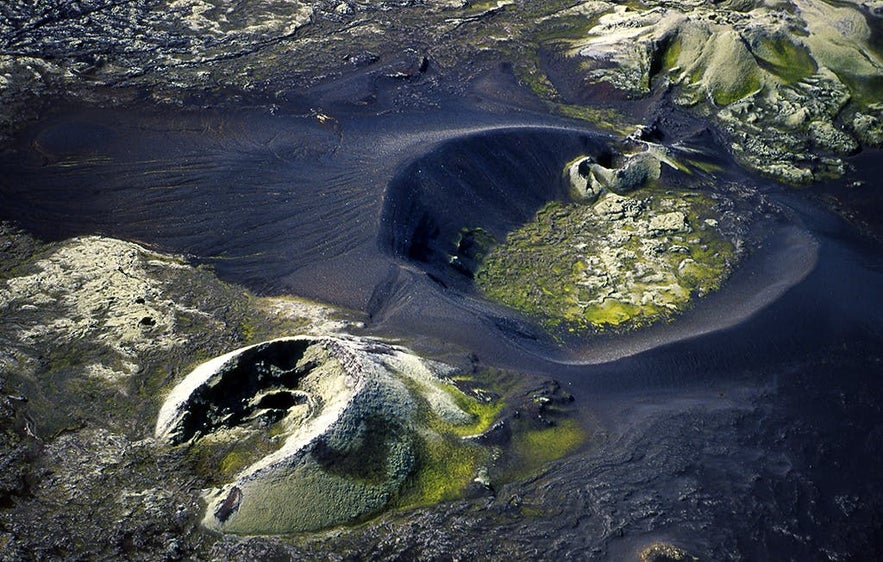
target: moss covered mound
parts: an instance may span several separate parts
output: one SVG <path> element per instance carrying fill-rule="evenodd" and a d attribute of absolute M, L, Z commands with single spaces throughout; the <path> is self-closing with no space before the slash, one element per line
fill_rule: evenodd
<path fill-rule="evenodd" d="M 474 416 L 460 407 L 467 399 L 454 400 L 460 392 L 436 377 L 448 368 L 421 360 L 397 348 L 356 338 L 300 336 L 280 339 L 237 350 L 200 365 L 173 389 L 160 412 L 155 434 L 169 444 L 187 443 L 205 457 L 222 450 L 217 478 L 225 483 L 207 493 L 206 526 L 228 532 L 247 534 L 284 533 L 311 530 L 359 519 L 387 505 L 416 470 L 422 430 L 430 418 L 451 428 L 471 426 Z"/>
<path fill-rule="evenodd" d="M 546 402 L 566 402 L 554 388 L 542 395 L 544 409 L 533 416 L 543 424 L 539 427 L 522 424 L 512 428 L 503 419 L 504 401 L 480 393 L 466 394 L 446 378 L 452 368 L 419 358 L 402 349 L 369 340 L 345 336 L 297 336 L 269 341 L 230 352 L 200 365 L 171 391 L 159 414 L 155 435 L 170 446 L 185 445 L 202 469 L 218 484 L 204 495 L 208 506 L 202 523 L 212 529 L 235 534 L 282 534 L 315 530 L 344 523 L 357 522 L 389 506 L 427 505 L 462 496 L 469 488 L 490 489 L 491 478 L 513 478 L 571 451 L 583 439 L 581 428 L 568 418 L 557 425 L 558 412 L 547 412 Z"/>
<path fill-rule="evenodd" d="M 549 328 L 565 327 L 571 331 L 646 324 L 685 309 L 693 296 L 703 295 L 718 288 L 727 275 L 735 256 L 735 247 L 717 228 L 712 197 L 696 192 L 664 192 L 644 190 L 627 197 L 606 192 L 592 206 L 552 202 L 542 209 L 533 221 L 510 233 L 505 242 L 492 250 L 479 268 L 475 278 L 478 288 L 487 298 L 536 317 Z"/>

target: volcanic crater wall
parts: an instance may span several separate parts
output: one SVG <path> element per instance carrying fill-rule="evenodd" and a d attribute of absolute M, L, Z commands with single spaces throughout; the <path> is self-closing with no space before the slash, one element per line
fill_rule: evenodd
<path fill-rule="evenodd" d="M 602 162 L 610 159 L 610 151 L 598 137 L 572 130 L 548 128 L 519 128 L 488 131 L 448 141 L 405 166 L 390 182 L 386 195 L 380 241 L 381 249 L 399 259 L 417 263 L 424 270 L 447 284 L 462 285 L 469 281 L 469 270 L 451 264 L 463 241 L 464 232 L 479 229 L 500 242 L 506 233 L 532 218 L 538 209 L 552 199 L 567 199 L 567 189 L 562 180 L 562 171 L 567 162 L 580 155 L 591 155 Z"/>

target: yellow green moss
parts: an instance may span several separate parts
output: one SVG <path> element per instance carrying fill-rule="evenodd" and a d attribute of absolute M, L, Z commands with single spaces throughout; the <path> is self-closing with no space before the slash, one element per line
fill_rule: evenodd
<path fill-rule="evenodd" d="M 759 90 L 762 84 L 760 77 L 757 73 L 748 73 L 743 79 L 738 81 L 734 84 L 728 84 L 725 86 L 711 86 L 709 89 L 709 94 L 716 105 L 721 106 L 725 106 L 740 100 Z"/>
<path fill-rule="evenodd" d="M 808 49 L 801 45 L 796 44 L 786 37 L 777 37 L 763 36 L 757 45 L 752 46 L 752 53 L 762 67 L 774 74 L 788 84 L 794 83 L 813 75 L 817 70 L 817 66 Z"/>
<path fill-rule="evenodd" d="M 440 421 L 439 429 L 445 430 L 457 436 L 467 436 L 480 434 L 487 430 L 497 419 L 504 405 L 502 401 L 483 402 L 465 395 L 455 387 L 451 386 L 451 392 L 455 402 L 461 409 L 472 416 L 473 423 L 461 425 L 450 424 Z"/>
<path fill-rule="evenodd" d="M 488 0 L 469 4 L 465 11 L 467 14 L 472 15 L 482 14 L 492 10 L 504 8 L 504 7 L 513 3 L 511 0 Z"/>
<path fill-rule="evenodd" d="M 214 482 L 229 482 L 241 471 L 255 462 L 281 446 L 282 442 L 261 434 L 254 434 L 241 440 L 229 441 L 218 441 L 209 437 L 197 441 L 188 447 L 188 454 L 196 465 L 199 472 L 207 476 Z"/>
<path fill-rule="evenodd" d="M 489 449 L 463 439 L 463 437 L 483 433 L 495 422 L 504 405 L 502 400 L 484 402 L 468 395 L 452 384 L 441 383 L 437 386 L 447 392 L 456 405 L 471 416 L 471 421 L 461 424 L 453 423 L 436 414 L 422 394 L 417 381 L 401 379 L 418 403 L 418 418 L 425 429 L 419 432 L 417 443 L 417 469 L 409 478 L 396 502 L 397 507 L 404 507 L 428 505 L 461 497 L 464 490 L 475 477 L 479 467 L 490 460 L 491 453 Z"/>
<path fill-rule="evenodd" d="M 453 436 L 430 433 L 423 436 L 418 447 L 418 468 L 406 484 L 396 503 L 398 507 L 407 507 L 429 505 L 461 497 L 465 488 L 475 477 L 479 466 L 490 459 L 490 452 L 481 446 L 463 441 Z"/>
<path fill-rule="evenodd" d="M 236 450 L 232 450 L 223 457 L 220 462 L 218 468 L 221 474 L 230 475 L 235 474 L 249 465 L 250 460 L 249 456 L 242 451 Z"/>
<path fill-rule="evenodd" d="M 634 209 L 629 216 L 613 219 L 589 206 L 554 202 L 541 209 L 533 220 L 508 235 L 506 241 L 492 250 L 476 272 L 475 283 L 485 297 L 537 318 L 543 325 L 553 330 L 564 328 L 571 332 L 621 326 L 636 327 L 671 315 L 688 307 L 692 296 L 700 296 L 717 289 L 727 275 L 735 256 L 735 247 L 716 228 L 714 204 L 710 198 L 695 192 L 665 192 L 645 190 L 629 198 L 602 199 L 595 205 L 622 204 Z M 659 232 L 652 221 L 668 216 L 677 217 L 686 224 L 684 231 Z"/>
<path fill-rule="evenodd" d="M 662 65 L 664 70 L 671 70 L 675 68 L 679 65 L 679 59 L 683 49 L 682 41 L 677 37 L 669 42 L 663 54 Z"/>
<path fill-rule="evenodd" d="M 592 107 L 558 103 L 554 103 L 550 105 L 550 110 L 563 116 L 588 122 L 599 128 L 613 132 L 624 136 L 632 132 L 635 128 L 635 124 L 630 122 L 621 114 L 613 109 Z"/>

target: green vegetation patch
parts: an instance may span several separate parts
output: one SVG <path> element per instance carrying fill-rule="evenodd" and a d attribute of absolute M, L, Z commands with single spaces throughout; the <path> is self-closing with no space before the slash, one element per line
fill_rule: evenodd
<path fill-rule="evenodd" d="M 572 397 L 554 384 L 525 392 L 524 379 L 508 372 L 494 370 L 472 375 L 459 375 L 456 380 L 460 386 L 447 385 L 446 390 L 459 407 L 472 416 L 469 422 L 457 424 L 442 420 L 425 401 L 421 406 L 419 438 L 415 440 L 417 467 L 408 480 L 395 503 L 399 508 L 428 505 L 460 498 L 475 481 L 492 486 L 529 476 L 548 463 L 564 457 L 585 442 L 588 434 L 579 421 L 572 417 Z M 491 429 L 498 423 L 506 430 Z"/>
<path fill-rule="evenodd" d="M 549 103 L 550 110 L 563 116 L 588 122 L 602 129 L 614 132 L 623 136 L 625 136 L 634 131 L 636 125 L 625 118 L 622 114 L 611 108 L 593 107 L 570 104 L 556 103 Z"/>
<path fill-rule="evenodd" d="M 400 507 L 425 506 L 462 497 L 467 486 L 476 476 L 479 466 L 491 460 L 491 450 L 453 436 L 431 432 L 424 435 L 417 448 L 418 468 L 407 482 L 396 503 Z"/>
<path fill-rule="evenodd" d="M 664 192 L 645 190 L 626 198 L 607 192 L 592 206 L 551 202 L 538 212 L 535 219 L 509 234 L 505 242 L 492 250 L 476 272 L 476 286 L 485 297 L 534 317 L 549 329 L 565 328 L 571 331 L 637 326 L 668 317 L 688 307 L 692 298 L 716 290 L 727 276 L 735 257 L 734 245 L 718 230 L 713 198 L 696 192 Z"/>
<path fill-rule="evenodd" d="M 403 380 L 413 396 L 420 403 L 418 418 L 423 426 L 416 441 L 417 468 L 406 483 L 396 503 L 400 507 L 428 505 L 461 497 L 465 489 L 476 476 L 479 466 L 491 462 L 492 450 L 463 438 L 483 433 L 497 420 L 504 406 L 504 400 L 480 400 L 463 392 L 452 384 L 441 385 L 457 406 L 471 416 L 467 423 L 454 423 L 437 414 L 425 399 L 414 381 Z"/>
<path fill-rule="evenodd" d="M 759 40 L 750 45 L 751 51 L 762 68 L 769 71 L 789 84 L 795 83 L 814 74 L 818 68 L 808 49 L 802 45 L 798 45 L 785 36 L 762 36 Z"/>
<path fill-rule="evenodd" d="M 223 483 L 232 481 L 237 474 L 261 458 L 278 449 L 284 443 L 267 434 L 254 432 L 249 434 L 243 433 L 236 438 L 222 439 L 217 439 L 212 436 L 195 441 L 187 450 L 189 458 L 193 462 L 198 473 L 205 476 L 212 482 Z"/>
<path fill-rule="evenodd" d="M 552 461 L 563 457 L 579 448 L 587 440 L 587 432 L 575 418 L 565 418 L 553 424 L 538 428 L 522 429 L 514 433 L 510 453 L 512 458 L 508 478 L 514 479 L 527 476 Z"/>

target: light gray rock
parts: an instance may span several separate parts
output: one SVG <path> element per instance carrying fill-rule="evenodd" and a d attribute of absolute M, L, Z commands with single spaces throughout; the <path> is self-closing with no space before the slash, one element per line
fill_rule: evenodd
<path fill-rule="evenodd" d="M 574 201 L 584 203 L 595 203 L 603 193 L 608 191 L 619 194 L 625 194 L 646 186 L 660 177 L 661 171 L 661 158 L 666 158 L 659 150 L 645 150 L 645 151 L 623 156 L 621 166 L 614 168 L 608 168 L 600 164 L 591 156 L 582 156 L 570 162 L 565 168 L 563 174 L 570 196 Z M 673 166 L 673 162 L 667 161 L 666 163 Z"/>
<path fill-rule="evenodd" d="M 737 2 L 663 2 L 654 0 L 638 6 L 619 6 L 597 18 L 583 40 L 576 41 L 567 53 L 583 58 L 588 81 L 609 84 L 630 96 L 650 94 L 651 90 L 672 90 L 674 102 L 695 108 L 699 114 L 717 119 L 731 142 L 733 154 L 744 164 L 789 183 L 806 183 L 821 175 L 835 174 L 844 168 L 842 160 L 826 158 L 826 154 L 848 155 L 860 148 L 851 132 L 863 143 L 876 147 L 883 136 L 870 118 L 860 117 L 845 129 L 837 116 L 848 102 L 864 115 L 872 112 L 867 104 L 879 98 L 878 85 L 883 73 L 883 55 L 874 41 L 869 21 L 859 7 L 816 0 L 789 1 L 787 11 L 779 4 L 741 0 Z"/>
<path fill-rule="evenodd" d="M 817 147 L 823 150 L 845 155 L 853 153 L 859 149 L 859 146 L 851 136 L 838 129 L 829 121 L 816 120 L 809 124 L 808 128 L 811 138 Z"/>
<path fill-rule="evenodd" d="M 598 166 L 593 158 L 587 156 L 578 158 L 569 164 L 565 169 L 564 173 L 570 195 L 574 201 L 590 203 L 595 201 L 604 189 L 592 175 L 592 166 Z"/>
<path fill-rule="evenodd" d="M 688 232 L 690 228 L 685 214 L 679 210 L 667 213 L 659 214 L 650 217 L 649 224 L 649 229 L 655 233 L 667 233 Z M 682 248 L 687 249 L 681 245 L 676 248 Z"/>
<path fill-rule="evenodd" d="M 858 138 L 866 145 L 876 147 L 883 146 L 883 122 L 876 116 L 860 112 L 857 112 L 852 121 L 852 128 Z"/>
<path fill-rule="evenodd" d="M 661 164 L 659 158 L 648 150 L 627 156 L 622 166 L 612 169 L 606 168 L 596 163 L 590 165 L 590 183 L 594 184 L 593 191 L 600 193 L 601 190 L 605 189 L 618 194 L 626 194 L 640 188 L 645 187 L 651 182 L 659 179 L 661 172 Z"/>

